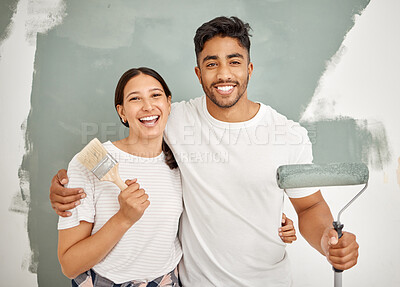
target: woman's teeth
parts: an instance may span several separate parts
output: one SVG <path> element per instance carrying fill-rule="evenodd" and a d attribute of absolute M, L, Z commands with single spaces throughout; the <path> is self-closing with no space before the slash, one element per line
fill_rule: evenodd
<path fill-rule="evenodd" d="M 147 116 L 149 117 L 145 117 L 138 119 L 143 122 L 144 121 L 151 121 L 156 120 L 160 117 L 158 116 Z"/>

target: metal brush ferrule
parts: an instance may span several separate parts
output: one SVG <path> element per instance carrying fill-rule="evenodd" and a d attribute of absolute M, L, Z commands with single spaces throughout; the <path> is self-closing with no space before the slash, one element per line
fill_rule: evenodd
<path fill-rule="evenodd" d="M 112 154 L 107 153 L 106 155 L 91 171 L 100 181 L 117 163 L 117 161 L 110 155 Z"/>

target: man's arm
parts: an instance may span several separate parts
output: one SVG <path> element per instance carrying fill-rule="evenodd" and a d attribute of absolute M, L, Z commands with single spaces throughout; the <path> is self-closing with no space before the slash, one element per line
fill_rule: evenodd
<path fill-rule="evenodd" d="M 358 253 L 358 246 L 355 235 L 344 231 L 342 237 L 338 242 L 338 237 L 337 233 L 332 226 L 333 218 L 329 208 L 320 191 L 317 192 L 307 197 L 299 198 L 290 198 L 291 201 L 298 215 L 299 225 L 300 232 L 309 243 L 313 247 L 326 257 L 329 262 L 337 269 L 344 270 L 351 268 L 357 263 Z"/>
<path fill-rule="evenodd" d="M 52 179 L 50 188 L 49 193 L 49 197 L 51 204 L 52 208 L 56 211 L 57 214 L 63 217 L 67 217 L 71 215 L 71 213 L 67 211 L 74 208 L 80 204 L 80 200 L 86 196 L 82 188 L 66 188 L 62 186 L 68 183 L 67 171 L 65 169 L 61 169 Z"/>

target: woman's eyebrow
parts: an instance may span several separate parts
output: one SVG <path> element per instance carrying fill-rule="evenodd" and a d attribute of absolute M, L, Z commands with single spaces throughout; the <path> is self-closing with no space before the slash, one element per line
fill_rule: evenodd
<path fill-rule="evenodd" d="M 139 92 L 138 91 L 135 91 L 131 92 L 124 97 L 126 98 L 133 94 L 139 94 Z"/>
<path fill-rule="evenodd" d="M 159 91 L 163 93 L 164 93 L 164 90 L 160 88 L 154 87 L 156 88 L 152 88 L 148 90 L 150 91 L 148 92 Z M 138 91 L 134 91 L 130 92 L 129 94 L 127 94 L 125 98 L 126 98 L 133 94 L 140 94 L 140 92 Z"/>

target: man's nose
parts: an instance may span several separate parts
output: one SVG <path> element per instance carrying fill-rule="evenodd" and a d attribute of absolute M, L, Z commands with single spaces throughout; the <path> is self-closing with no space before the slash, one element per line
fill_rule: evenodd
<path fill-rule="evenodd" d="M 217 76 L 219 81 L 228 81 L 232 80 L 233 77 L 229 66 L 227 65 L 220 65 L 218 69 L 218 73 Z"/>

